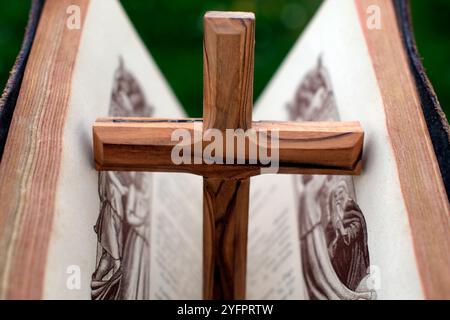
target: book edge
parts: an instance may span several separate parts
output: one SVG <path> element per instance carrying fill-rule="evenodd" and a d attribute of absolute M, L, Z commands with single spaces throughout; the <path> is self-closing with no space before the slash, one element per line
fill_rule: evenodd
<path fill-rule="evenodd" d="M 444 183 L 426 121 L 417 86 L 410 68 L 408 53 L 405 49 L 397 15 L 393 3 L 380 0 L 353 0 L 360 19 L 360 25 L 377 80 L 385 111 L 389 138 L 396 161 L 397 173 L 410 226 L 415 256 L 423 293 L 426 299 L 448 299 L 450 295 L 450 275 L 447 270 L 450 263 L 450 239 L 447 234 L 450 229 L 450 206 Z M 378 30 L 369 30 L 365 27 L 366 9 L 371 5 L 376 5 L 380 7 L 383 14 L 383 24 L 391 23 L 390 27 L 394 31 L 388 36 L 398 38 L 396 42 L 389 42 L 389 50 L 391 55 L 398 54 L 395 59 L 389 60 L 383 46 L 388 42 L 380 35 Z M 392 79 L 388 76 L 393 69 L 405 69 L 406 73 L 396 73 L 403 81 L 402 86 L 405 99 L 402 104 L 402 96 L 389 90 Z M 397 128 L 405 126 L 405 114 L 407 114 L 409 133 L 423 135 L 422 139 L 406 139 Z M 399 104 L 409 111 L 400 110 Z M 380 64 L 380 57 L 384 59 Z M 434 195 L 431 200 L 430 194 Z"/>

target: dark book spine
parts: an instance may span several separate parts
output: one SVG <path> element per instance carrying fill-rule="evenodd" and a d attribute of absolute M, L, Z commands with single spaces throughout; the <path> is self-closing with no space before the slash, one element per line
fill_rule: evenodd
<path fill-rule="evenodd" d="M 442 109 L 432 86 L 426 74 L 419 54 L 414 36 L 410 8 L 410 4 L 408 0 L 394 0 L 398 24 L 402 35 L 404 46 L 408 56 L 409 63 L 415 82 L 421 102 L 422 108 L 439 166 L 449 201 L 450 201 L 450 126 Z"/>
<path fill-rule="evenodd" d="M 35 36 L 42 10 L 45 0 L 32 0 L 28 21 L 23 42 L 19 53 L 17 57 L 2 95 L 0 99 L 0 162 L 2 157 L 15 107 L 19 94 L 26 66 Z"/>

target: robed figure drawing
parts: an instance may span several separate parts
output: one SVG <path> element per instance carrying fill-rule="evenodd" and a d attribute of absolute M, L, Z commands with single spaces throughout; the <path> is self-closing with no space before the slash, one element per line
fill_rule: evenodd
<path fill-rule="evenodd" d="M 97 264 L 92 277 L 92 299 L 149 299 L 150 271 L 150 216 L 152 185 L 151 174 L 147 173 L 123 172 L 101 172 L 99 176 L 99 187 L 100 207 L 98 220 L 94 228 L 98 241 Z M 110 116 L 137 117 L 147 117 L 152 116 L 153 108 L 147 104 L 145 97 L 139 84 L 132 74 L 126 70 L 123 60 L 121 58 L 119 66 L 115 74 L 109 113 Z"/>
<path fill-rule="evenodd" d="M 325 176 L 303 175 L 296 178 L 296 184 L 299 195 L 299 223 L 302 265 L 308 299 L 376 299 L 375 292 L 367 287 L 369 276 L 368 270 L 370 265 L 366 223 L 363 213 L 357 204 L 352 177 L 348 176 Z M 329 121 L 340 120 L 330 80 L 320 57 L 317 66 L 305 76 L 293 100 L 288 106 L 291 121 Z"/>

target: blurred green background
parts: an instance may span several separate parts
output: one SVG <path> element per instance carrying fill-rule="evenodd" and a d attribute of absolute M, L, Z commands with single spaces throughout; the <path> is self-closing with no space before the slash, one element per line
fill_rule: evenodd
<path fill-rule="evenodd" d="M 257 38 L 255 56 L 255 80 L 254 87 L 256 100 L 290 49 L 320 5 L 321 0 L 237 0 L 233 1 L 193 0 L 188 1 L 184 0 L 159 1 L 155 0 L 122 0 L 121 2 L 178 98 L 190 116 L 202 116 L 202 16 L 206 10 L 229 10 L 254 11 L 257 17 L 256 32 Z M 450 0 L 411 0 L 415 33 L 421 55 L 429 76 L 448 118 L 450 118 L 450 37 Z M 0 87 L 4 86 L 22 41 L 30 0 L 9 0 L 7 5 L 3 3 L 0 13 Z"/>

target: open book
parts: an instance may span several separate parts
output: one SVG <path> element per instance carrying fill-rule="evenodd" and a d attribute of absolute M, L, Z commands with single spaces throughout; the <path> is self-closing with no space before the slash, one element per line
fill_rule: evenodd
<path fill-rule="evenodd" d="M 91 127 L 96 118 L 104 116 L 181 117 L 183 111 L 117 0 L 48 0 L 34 2 L 23 51 L 0 104 L 0 117 L 5 129 L 12 114 L 0 166 L 0 298 L 87 299 L 202 299 L 202 178 L 193 175 L 164 173 L 96 172 L 93 164 Z M 251 185 L 247 279 L 247 299 L 347 299 L 450 298 L 450 208 L 447 193 L 450 187 L 449 128 L 420 64 L 411 35 L 407 8 L 404 1 L 362 0 L 329 0 L 324 3 L 255 106 L 254 119 L 305 121 L 338 120 L 359 120 L 365 130 L 364 168 L 361 177 L 268 175 L 252 178 Z"/>

